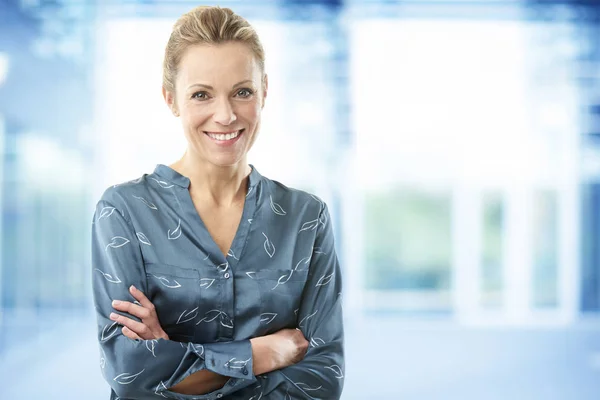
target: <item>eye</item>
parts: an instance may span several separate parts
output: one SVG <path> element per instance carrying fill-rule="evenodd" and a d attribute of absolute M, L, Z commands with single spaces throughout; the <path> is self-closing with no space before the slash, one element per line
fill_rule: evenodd
<path fill-rule="evenodd" d="M 244 89 L 240 89 L 236 94 L 238 97 L 247 98 L 253 95 L 254 92 L 252 90 L 245 88 Z"/>
<path fill-rule="evenodd" d="M 203 91 L 198 91 L 200 92 L 195 92 L 192 96 L 193 99 L 204 100 L 205 100 L 208 98 L 208 94 L 207 93 Z"/>

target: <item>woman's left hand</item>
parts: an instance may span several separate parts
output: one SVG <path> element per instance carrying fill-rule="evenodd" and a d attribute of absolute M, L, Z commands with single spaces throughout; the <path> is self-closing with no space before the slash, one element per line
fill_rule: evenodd
<path fill-rule="evenodd" d="M 138 340 L 143 340 L 162 339 L 169 340 L 168 336 L 164 331 L 161 326 L 154 306 L 142 292 L 133 286 L 128 289 L 133 297 L 137 299 L 140 305 L 125 301 L 114 300 L 112 304 L 114 309 L 130 314 L 141 319 L 141 323 L 125 316 L 115 313 L 111 313 L 110 318 L 123 326 L 122 331 L 125 336 L 131 339 Z"/>

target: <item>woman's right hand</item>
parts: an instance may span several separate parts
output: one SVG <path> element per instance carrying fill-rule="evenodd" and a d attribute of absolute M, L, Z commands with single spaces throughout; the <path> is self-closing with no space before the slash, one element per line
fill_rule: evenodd
<path fill-rule="evenodd" d="M 112 304 L 114 309 L 134 316 L 139 318 L 142 322 L 137 322 L 131 318 L 112 312 L 109 318 L 123 326 L 122 331 L 125 336 L 134 340 L 143 340 L 162 339 L 169 340 L 168 336 L 161 326 L 154 306 L 146 296 L 138 289 L 132 286 L 129 289 L 132 296 L 137 299 L 140 305 L 125 301 L 114 300 Z"/>

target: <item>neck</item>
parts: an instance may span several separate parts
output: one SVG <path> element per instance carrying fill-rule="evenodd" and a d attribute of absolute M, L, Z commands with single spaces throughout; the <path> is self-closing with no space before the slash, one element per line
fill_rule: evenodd
<path fill-rule="evenodd" d="M 190 179 L 190 186 L 189 191 L 192 196 L 205 204 L 209 204 L 216 207 L 226 207 L 231 206 L 245 199 L 248 177 L 251 171 L 245 157 L 237 164 L 230 166 L 218 166 L 202 160 L 192 157 L 186 152 L 182 158 L 170 167 Z"/>

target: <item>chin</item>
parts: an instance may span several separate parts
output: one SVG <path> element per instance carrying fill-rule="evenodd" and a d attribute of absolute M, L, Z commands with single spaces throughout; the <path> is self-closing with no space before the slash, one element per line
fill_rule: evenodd
<path fill-rule="evenodd" d="M 238 165 L 244 161 L 246 157 L 211 157 L 209 160 L 213 165 L 221 167 L 233 167 Z"/>

